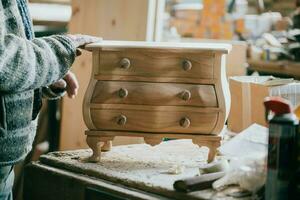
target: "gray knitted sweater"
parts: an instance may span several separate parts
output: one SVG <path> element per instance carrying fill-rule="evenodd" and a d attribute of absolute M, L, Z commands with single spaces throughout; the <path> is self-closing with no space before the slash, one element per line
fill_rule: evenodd
<path fill-rule="evenodd" d="M 75 58 L 76 47 L 68 37 L 59 35 L 41 38 L 35 38 L 31 40 L 26 39 L 25 26 L 24 22 L 18 9 L 17 0 L 0 0 L 0 166 L 14 164 L 24 158 L 31 149 L 36 130 L 37 119 L 33 117 L 34 101 L 34 90 L 47 86 L 63 77 L 69 69 Z"/>

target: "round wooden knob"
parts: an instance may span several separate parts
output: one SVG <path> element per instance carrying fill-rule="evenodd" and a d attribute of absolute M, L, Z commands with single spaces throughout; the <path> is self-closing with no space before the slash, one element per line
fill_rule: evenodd
<path fill-rule="evenodd" d="M 128 69 L 130 67 L 130 63 L 131 64 L 129 59 L 128 58 L 124 58 L 122 59 L 121 59 L 120 63 L 120 67 L 124 69 Z"/>
<path fill-rule="evenodd" d="M 126 98 L 128 95 L 128 90 L 124 88 L 120 88 L 122 89 L 119 89 L 118 94 L 120 98 Z"/>
<path fill-rule="evenodd" d="M 119 115 L 117 118 L 117 124 L 121 126 L 125 125 L 127 121 L 127 117 L 124 115 Z"/>
<path fill-rule="evenodd" d="M 189 118 L 185 117 L 183 117 L 180 121 L 180 125 L 181 127 L 186 128 L 190 126 L 190 122 L 191 123 Z"/>
<path fill-rule="evenodd" d="M 181 96 L 182 100 L 187 101 L 191 99 L 191 92 L 187 90 L 184 90 L 181 94 Z"/>
<path fill-rule="evenodd" d="M 192 69 L 192 65 L 191 61 L 187 60 L 184 60 L 182 64 L 183 69 L 186 71 L 188 71 Z"/>

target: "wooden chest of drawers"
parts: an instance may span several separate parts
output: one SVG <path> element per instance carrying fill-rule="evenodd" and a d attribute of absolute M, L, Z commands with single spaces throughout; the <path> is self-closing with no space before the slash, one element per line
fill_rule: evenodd
<path fill-rule="evenodd" d="M 86 132 L 88 144 L 93 151 L 90 161 L 98 161 L 102 150 L 109 150 L 111 146 L 111 140 L 116 136 L 137 136 L 144 137 L 146 143 L 153 145 L 161 143 L 162 138 L 191 138 L 195 144 L 207 146 L 210 150 L 208 161 L 212 161 L 215 155 L 216 149 L 220 144 L 221 137 L 217 135 L 222 131 L 229 110 L 230 98 L 225 69 L 225 57 L 232 46 L 224 44 L 165 43 L 104 41 L 100 43 L 88 45 L 87 49 L 93 51 L 93 70 L 88 88 L 86 92 L 83 107 L 84 120 L 89 130 Z"/>

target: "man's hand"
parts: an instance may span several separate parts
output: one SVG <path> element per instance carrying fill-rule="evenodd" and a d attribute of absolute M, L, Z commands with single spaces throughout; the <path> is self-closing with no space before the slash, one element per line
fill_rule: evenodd
<path fill-rule="evenodd" d="M 78 92 L 79 85 L 76 77 L 75 74 L 69 71 L 65 76 L 64 78 L 52 84 L 50 87 L 53 91 L 56 91 L 61 92 L 66 91 L 68 95 L 69 98 L 75 98 Z M 96 42 L 101 42 L 103 38 L 100 38 L 92 36 L 79 34 L 75 34 L 73 35 L 69 34 L 68 37 L 72 40 L 75 45 L 77 49 L 76 53 L 76 57 L 81 55 L 81 50 L 80 52 L 79 48 L 84 48 L 85 45 Z"/>
<path fill-rule="evenodd" d="M 76 94 L 77 95 L 79 87 L 79 85 L 76 77 L 75 74 L 69 71 L 63 79 L 61 79 L 50 86 L 51 89 L 54 90 L 65 90 L 67 93 L 69 98 L 75 98 Z"/>
<path fill-rule="evenodd" d="M 75 97 L 78 93 L 79 85 L 78 81 L 74 73 L 73 73 L 69 71 L 63 79 L 66 81 L 67 85 L 66 89 L 67 91 L 67 95 L 68 93 L 69 98 L 75 98 Z"/>
<path fill-rule="evenodd" d="M 101 42 L 102 40 L 102 38 L 100 38 L 92 36 L 79 34 L 73 34 L 75 35 L 68 34 L 70 35 L 66 35 L 72 40 L 75 45 L 77 49 L 76 54 L 78 56 L 82 55 L 81 54 L 81 50 L 77 48 L 84 48 L 85 45 L 96 42 Z"/>

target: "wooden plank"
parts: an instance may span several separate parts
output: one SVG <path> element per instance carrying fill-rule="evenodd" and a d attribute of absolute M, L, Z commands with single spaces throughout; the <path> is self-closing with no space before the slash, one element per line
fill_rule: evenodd
<path fill-rule="evenodd" d="M 69 25 L 69 33 L 77 33 L 88 34 L 109 39 L 142 41 L 147 39 L 148 30 L 147 29 L 149 0 L 72 0 L 72 16 Z M 62 117 L 61 130 L 60 145 L 60 149 L 76 149 L 86 147 L 84 132 L 86 129 L 82 115 L 82 105 L 85 91 L 89 82 L 92 66 L 92 57 L 90 52 L 84 52 L 82 56 L 75 61 L 72 71 L 77 75 L 80 85 L 78 96 L 74 99 L 63 98 Z M 119 141 L 117 137 L 114 144 L 125 144 L 141 142 L 141 140 L 121 138 Z"/>

